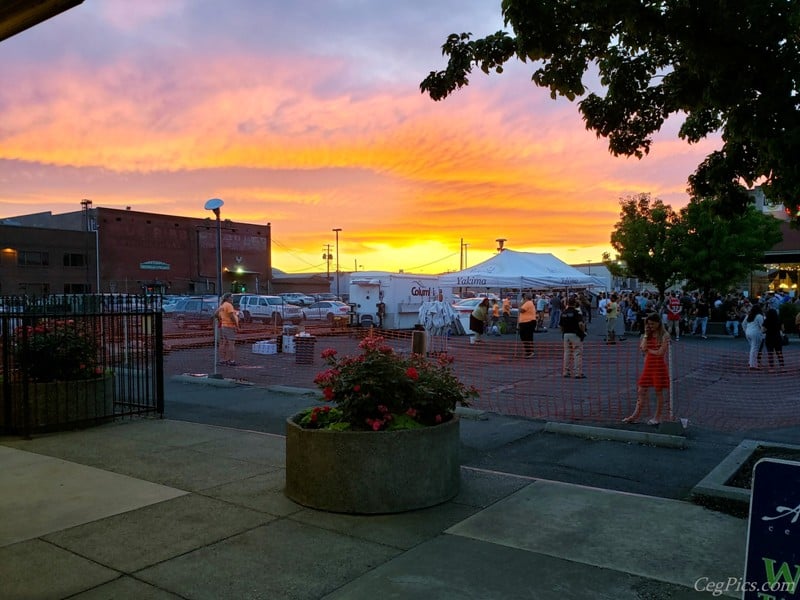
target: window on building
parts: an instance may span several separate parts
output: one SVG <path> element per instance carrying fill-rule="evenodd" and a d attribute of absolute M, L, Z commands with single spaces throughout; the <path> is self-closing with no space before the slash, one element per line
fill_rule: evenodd
<path fill-rule="evenodd" d="M 48 283 L 21 282 L 19 285 L 19 294 L 38 296 L 36 295 L 48 295 L 50 292 L 50 288 Z"/>
<path fill-rule="evenodd" d="M 78 283 L 73 284 L 65 283 L 64 286 L 64 294 L 85 294 L 91 292 L 90 286 L 86 284 Z"/>
<path fill-rule="evenodd" d="M 63 266 L 68 267 L 85 267 L 88 263 L 86 254 L 74 253 L 65 253 L 63 256 Z"/>
<path fill-rule="evenodd" d="M 48 252 L 32 251 L 18 251 L 18 266 L 49 266 L 49 256 Z"/>

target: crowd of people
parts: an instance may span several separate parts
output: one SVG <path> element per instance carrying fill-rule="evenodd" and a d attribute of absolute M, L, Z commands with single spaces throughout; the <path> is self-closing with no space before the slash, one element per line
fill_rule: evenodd
<path fill-rule="evenodd" d="M 680 340 L 681 335 L 695 335 L 707 340 L 708 325 L 713 310 L 717 316 L 724 315 L 726 334 L 736 337 L 743 333 L 749 343 L 748 368 L 759 371 L 765 349 L 769 367 L 784 368 L 783 346 L 789 341 L 779 314 L 781 304 L 799 300 L 778 292 L 770 292 L 754 299 L 745 294 L 711 295 L 707 297 L 703 292 L 688 292 L 675 290 L 662 297 L 656 292 L 601 293 L 594 297 L 587 292 L 539 294 L 523 293 L 516 323 L 525 358 L 534 358 L 534 332 L 560 328 L 563 344 L 563 378 L 583 379 L 583 341 L 587 334 L 593 311 L 604 321 L 604 341 L 609 344 L 617 343 L 618 335 L 618 321 L 623 320 L 625 332 L 640 336 L 639 348 L 645 357 L 644 366 L 637 382 L 637 403 L 634 412 L 622 421 L 627 424 L 637 423 L 646 411 L 650 390 L 655 391 L 656 405 L 654 415 L 646 421 L 651 425 L 658 425 L 663 417 L 670 383 L 666 356 L 671 342 Z M 472 330 L 478 332 L 479 340 L 487 326 L 494 327 L 502 319 L 509 323 L 513 296 L 502 299 L 502 311 L 497 300 L 485 299 L 475 310 L 470 319 Z M 800 309 L 794 322 L 800 332 Z M 547 328 L 543 325 L 549 315 Z"/>

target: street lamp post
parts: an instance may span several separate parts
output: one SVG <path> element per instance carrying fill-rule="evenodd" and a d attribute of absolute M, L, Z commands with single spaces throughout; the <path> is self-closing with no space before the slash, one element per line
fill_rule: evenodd
<path fill-rule="evenodd" d="M 89 212 L 93 203 L 92 200 L 86 199 L 82 199 L 80 203 L 83 210 L 83 230 L 87 232 L 91 231 L 90 224 L 90 216 Z M 85 245 L 85 256 L 86 280 L 84 292 L 89 293 L 91 289 L 90 278 L 90 267 L 88 241 Z M 99 289 L 94 291 L 99 293 Z"/>
<path fill-rule="evenodd" d="M 221 305 L 222 281 L 221 239 L 221 230 L 220 209 L 224 204 L 223 200 L 216 198 L 212 198 L 205 202 L 204 208 L 213 212 L 215 216 L 217 229 L 216 244 L 216 289 L 218 300 L 217 306 Z M 214 364 L 213 371 L 214 377 L 219 377 L 218 372 L 218 351 L 220 331 L 217 323 L 214 328 L 215 333 L 214 340 Z"/>
<path fill-rule="evenodd" d="M 335 228 L 331 230 L 335 232 L 336 240 L 335 239 L 336 250 L 336 294 L 339 299 L 341 299 L 340 288 L 340 275 L 339 252 L 339 232 L 343 230 L 340 228 Z"/>

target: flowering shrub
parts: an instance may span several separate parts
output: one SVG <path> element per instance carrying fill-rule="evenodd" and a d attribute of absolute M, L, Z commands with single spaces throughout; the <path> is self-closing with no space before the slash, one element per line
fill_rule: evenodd
<path fill-rule="evenodd" d="M 97 360 L 98 349 L 93 333 L 85 326 L 70 320 L 44 320 L 33 326 L 18 327 L 13 334 L 13 344 L 16 363 L 21 372 L 33 380 L 42 382 L 76 380 L 95 378 L 104 373 Z"/>
<path fill-rule="evenodd" d="M 441 356 L 432 361 L 421 355 L 406 356 L 397 353 L 379 336 L 369 336 L 360 343 L 361 355 L 338 357 L 336 350 L 328 349 L 321 353 L 329 368 L 318 374 L 314 381 L 322 391 L 324 401 L 336 404 L 336 409 L 316 408 L 302 412 L 298 423 L 304 427 L 317 428 L 371 430 L 404 429 L 433 425 L 450 420 L 457 405 L 467 406 L 477 394 L 476 388 L 464 386 L 452 371 L 452 357 Z"/>

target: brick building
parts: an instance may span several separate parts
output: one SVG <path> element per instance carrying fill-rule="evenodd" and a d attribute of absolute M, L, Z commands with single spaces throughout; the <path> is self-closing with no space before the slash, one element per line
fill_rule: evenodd
<path fill-rule="evenodd" d="M 82 211 L 54 215 L 50 212 L 19 216 L 0 220 L 0 294 L 82 293 L 91 292 L 139 293 L 145 290 L 173 294 L 202 293 L 216 294 L 216 268 L 217 224 L 215 220 L 103 208 L 93 208 L 87 203 Z M 220 222 L 221 238 L 222 291 L 248 291 L 265 293 L 271 289 L 271 226 L 241 223 L 224 220 Z"/>

